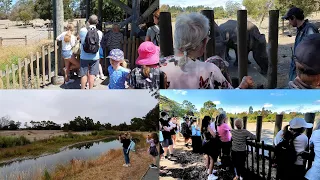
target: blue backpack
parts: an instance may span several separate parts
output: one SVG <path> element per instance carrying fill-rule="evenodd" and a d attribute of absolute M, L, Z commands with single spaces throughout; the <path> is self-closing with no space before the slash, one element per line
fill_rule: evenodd
<path fill-rule="evenodd" d="M 128 154 L 130 150 L 134 152 L 135 152 L 135 143 L 132 139 L 131 141 L 128 148 L 127 153 Z"/>

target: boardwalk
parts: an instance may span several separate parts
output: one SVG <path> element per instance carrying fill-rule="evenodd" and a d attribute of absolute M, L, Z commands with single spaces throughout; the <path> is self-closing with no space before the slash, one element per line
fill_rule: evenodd
<path fill-rule="evenodd" d="M 155 180 L 159 179 L 159 169 L 155 169 L 149 168 L 146 173 L 141 179 L 142 180 Z"/>

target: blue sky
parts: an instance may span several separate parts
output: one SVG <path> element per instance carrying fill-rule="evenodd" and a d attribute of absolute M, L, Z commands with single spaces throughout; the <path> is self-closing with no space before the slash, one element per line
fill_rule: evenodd
<path fill-rule="evenodd" d="M 280 113 L 283 111 L 288 112 L 303 112 L 301 113 L 309 112 L 320 111 L 320 91 L 310 90 L 252 90 L 161 90 L 160 94 L 165 96 L 180 103 L 184 100 L 188 100 L 194 104 L 199 111 L 205 101 L 211 100 L 217 104 L 217 108 L 223 108 L 227 112 L 233 113 L 237 113 L 241 112 L 248 111 L 249 106 L 252 106 L 254 111 L 260 110 L 264 107 L 269 110 Z"/>
<path fill-rule="evenodd" d="M 229 0 L 160 0 L 160 8 L 162 4 L 166 4 L 172 6 L 182 6 L 180 7 L 195 6 L 201 5 L 205 6 L 214 7 L 225 6 L 225 3 Z M 242 0 L 233 0 L 231 1 L 238 2 L 241 4 L 242 4 Z"/>

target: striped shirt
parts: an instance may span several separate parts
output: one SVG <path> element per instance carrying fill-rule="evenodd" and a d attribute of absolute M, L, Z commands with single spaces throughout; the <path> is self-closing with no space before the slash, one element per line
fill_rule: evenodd
<path fill-rule="evenodd" d="M 256 139 L 256 136 L 247 130 L 245 129 L 234 129 L 231 131 L 232 137 L 232 151 L 245 151 L 246 149 L 246 140 L 247 138 L 252 139 Z"/>
<path fill-rule="evenodd" d="M 122 49 L 123 39 L 123 34 L 120 32 L 111 32 L 109 35 L 109 36 L 107 44 L 108 50 L 117 49 Z"/>

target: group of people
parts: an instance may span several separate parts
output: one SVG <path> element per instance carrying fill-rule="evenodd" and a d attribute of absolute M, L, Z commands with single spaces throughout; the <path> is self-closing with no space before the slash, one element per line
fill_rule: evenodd
<path fill-rule="evenodd" d="M 244 76 L 238 87 L 233 87 L 230 77 L 227 71 L 228 64 L 225 60 L 218 56 L 214 56 L 202 61 L 200 59 L 204 54 L 207 44 L 210 39 L 210 26 L 208 18 L 199 13 L 180 14 L 176 19 L 174 35 L 174 44 L 175 54 L 170 56 L 160 58 L 161 66 L 161 70 L 165 75 L 163 83 L 164 88 L 177 89 L 246 89 L 253 88 L 254 84 L 252 77 L 248 76 Z M 311 89 L 320 88 L 320 63 L 314 59 L 318 54 L 320 46 L 320 35 L 317 28 L 304 17 L 303 10 L 293 6 L 282 19 L 289 20 L 289 24 L 297 28 L 297 33 L 294 45 L 294 49 L 289 74 L 289 82 L 286 88 L 293 89 Z"/>
<path fill-rule="evenodd" d="M 160 152 L 159 145 L 159 138 L 158 133 L 152 133 L 151 135 L 147 135 L 146 143 L 150 144 L 150 145 L 148 149 L 148 153 L 149 153 L 153 160 L 153 162 L 154 163 L 150 164 L 150 168 L 158 168 L 157 164 L 157 158 L 159 155 L 159 150 Z M 129 167 L 131 166 L 130 159 L 130 155 L 129 157 L 130 152 L 133 148 L 134 150 L 133 144 L 135 145 L 130 134 L 131 133 L 124 133 L 119 135 L 118 140 L 122 143 L 123 151 L 124 156 L 125 164 L 122 165 L 125 167 Z"/>
<path fill-rule="evenodd" d="M 74 34 L 74 27 L 72 23 L 67 25 L 67 31 L 60 34 L 57 38 L 58 41 L 62 41 L 62 58 L 64 59 L 65 65 L 64 72 L 65 84 L 69 84 L 74 82 L 74 80 L 70 78 L 70 70 L 77 72 L 79 77 L 81 77 L 81 89 L 92 89 L 94 86 L 95 79 L 99 78 L 103 80 L 106 79 L 100 63 L 106 55 L 110 61 L 110 65 L 108 68 L 109 89 L 123 89 L 127 88 L 134 89 L 148 89 L 155 90 L 159 89 L 160 81 L 160 74 L 159 63 L 160 49 L 158 45 L 159 33 L 157 24 L 159 19 L 159 10 L 154 13 L 155 25 L 149 28 L 147 33 L 146 40 L 138 47 L 138 57 L 135 62 L 136 67 L 132 70 L 127 67 L 127 61 L 124 56 L 123 48 L 123 35 L 120 31 L 119 25 L 115 24 L 113 26 L 112 31 L 108 31 L 104 34 L 99 30 L 97 29 L 98 21 L 98 17 L 95 15 L 91 15 L 88 20 L 86 26 L 81 29 L 77 38 Z M 80 53 L 80 59 L 76 59 L 76 54 Z M 108 52 L 103 51 L 108 48 Z"/>
<path fill-rule="evenodd" d="M 255 140 L 256 136 L 244 128 L 243 119 L 235 119 L 234 124 L 235 130 L 229 126 L 227 115 L 223 112 L 216 117 L 205 116 L 201 122 L 201 126 L 199 126 L 197 118 L 185 116 L 181 125 L 181 132 L 185 139 L 185 146 L 189 148 L 192 142 L 193 153 L 200 153 L 206 155 L 206 166 L 209 180 L 219 179 L 216 175 L 217 170 L 214 165 L 218 165 L 219 169 L 223 171 L 234 169 L 234 180 L 243 179 L 245 172 L 246 150 L 246 140 Z M 308 123 L 302 118 L 293 118 L 283 130 L 279 131 L 274 140 L 275 152 L 275 161 L 277 165 L 277 172 L 281 180 L 293 179 L 302 180 L 306 179 L 311 180 L 316 180 L 320 179 L 320 138 L 319 140 L 320 131 L 316 127 L 309 141 L 307 136 L 303 132 L 308 128 L 312 128 L 312 124 Z M 159 121 L 160 125 L 160 140 L 162 135 L 163 137 L 160 143 L 164 150 L 164 158 L 170 160 L 175 160 L 172 138 L 173 130 L 178 125 L 174 124 L 176 117 L 170 118 L 167 112 L 161 112 L 161 117 Z M 315 157 L 312 167 L 306 174 L 306 167 L 305 165 L 307 156 L 308 144 L 310 141 L 310 147 L 314 147 Z M 292 148 L 292 153 L 290 153 L 289 143 Z M 170 157 L 166 154 L 169 149 Z M 220 157 L 221 162 L 218 162 L 218 157 Z"/>

